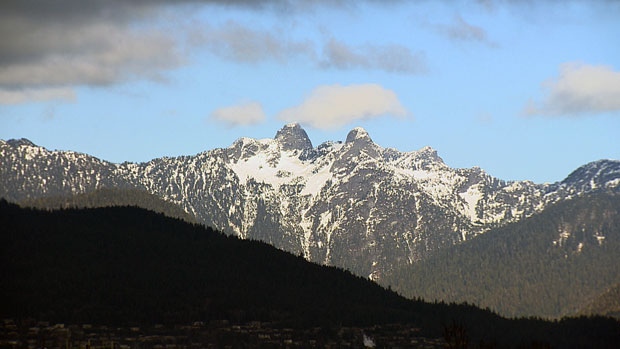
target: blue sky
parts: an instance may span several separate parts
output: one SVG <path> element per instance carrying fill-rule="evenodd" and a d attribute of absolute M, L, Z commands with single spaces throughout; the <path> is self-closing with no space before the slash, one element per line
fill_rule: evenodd
<path fill-rule="evenodd" d="M 25 138 L 47 148 L 84 152 L 112 162 L 144 161 L 163 156 L 191 155 L 214 148 L 226 147 L 239 137 L 270 138 L 286 123 L 296 121 L 303 125 L 315 146 L 327 140 L 344 140 L 350 128 L 363 126 L 377 144 L 407 152 L 431 145 L 450 167 L 481 167 L 495 177 L 508 180 L 559 181 L 583 163 L 605 158 L 620 159 L 620 2 L 608 1 L 231 1 L 176 1 L 173 5 L 158 0 L 100 1 L 61 0 L 52 3 L 26 0 L 2 2 L 0 10 L 0 139 Z"/>

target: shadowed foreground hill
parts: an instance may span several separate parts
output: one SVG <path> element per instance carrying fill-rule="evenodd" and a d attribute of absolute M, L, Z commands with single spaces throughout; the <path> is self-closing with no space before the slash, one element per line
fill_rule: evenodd
<path fill-rule="evenodd" d="M 563 347 L 585 345 L 595 347 L 611 347 L 620 341 L 620 328 L 617 321 L 600 318 L 583 318 L 552 322 L 536 320 L 506 320 L 486 311 L 464 305 L 431 304 L 408 300 L 369 281 L 335 268 L 316 265 L 262 243 L 228 237 L 209 229 L 134 207 L 122 207 L 87 209 L 69 209 L 49 212 L 22 208 L 0 200 L 0 239 L 2 274 L 0 285 L 0 317 L 17 319 L 29 317 L 59 322 L 122 325 L 129 324 L 182 323 L 223 319 L 239 323 L 252 320 L 271 321 L 286 326 L 357 326 L 388 323 L 410 324 L 421 329 L 421 336 L 442 337 L 442 325 L 454 322 L 465 327 L 472 343 L 483 341 L 515 345 L 540 341 Z"/>
<path fill-rule="evenodd" d="M 169 217 L 182 219 L 190 223 L 197 223 L 196 218 L 176 204 L 169 202 L 155 195 L 139 189 L 100 188 L 91 192 L 65 196 L 46 196 L 34 199 L 26 199 L 18 202 L 19 206 L 46 209 L 77 208 L 91 208 L 117 206 L 135 206 L 163 214 Z"/>

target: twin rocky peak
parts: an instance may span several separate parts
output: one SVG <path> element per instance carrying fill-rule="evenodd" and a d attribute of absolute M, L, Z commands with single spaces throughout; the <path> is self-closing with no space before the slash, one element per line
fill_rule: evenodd
<path fill-rule="evenodd" d="M 314 148 L 305 130 L 297 123 L 292 123 L 286 125 L 276 133 L 275 140 L 281 144 L 282 150 L 287 151 L 300 150 L 298 151 L 310 150 Z M 361 141 L 370 143 L 372 141 L 367 131 L 360 127 L 356 127 L 347 134 L 346 143 L 349 143 Z"/>

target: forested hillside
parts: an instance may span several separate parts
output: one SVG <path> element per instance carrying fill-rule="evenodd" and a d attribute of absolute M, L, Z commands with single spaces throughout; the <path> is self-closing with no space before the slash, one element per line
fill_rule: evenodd
<path fill-rule="evenodd" d="M 420 297 L 427 300 L 465 301 L 489 308 L 507 316 L 537 316 L 555 318 L 576 313 L 594 298 L 620 282 L 620 196 L 601 193 L 577 198 L 551 206 L 541 213 L 523 221 L 490 231 L 470 241 L 439 252 L 431 258 L 397 270 L 383 281 L 407 297 Z"/>
<path fill-rule="evenodd" d="M 47 196 L 34 199 L 26 199 L 19 202 L 21 206 L 45 209 L 74 208 L 89 208 L 119 206 L 134 206 L 146 209 L 154 212 L 161 213 L 169 217 L 181 219 L 191 223 L 196 223 L 196 218 L 191 214 L 186 212 L 179 206 L 173 203 L 167 201 L 155 195 L 142 190 L 134 189 L 101 188 L 90 192 L 66 196 Z"/>
<path fill-rule="evenodd" d="M 616 284 L 608 289 L 604 292 L 596 297 L 581 309 L 580 314 L 586 315 L 601 314 L 599 315 L 611 316 L 620 319 L 620 284 Z"/>
<path fill-rule="evenodd" d="M 2 272 L 0 287 L 0 315 L 4 318 L 35 318 L 57 322 L 120 325 L 164 323 L 168 324 L 225 319 L 236 324 L 254 320 L 276 322 L 280 326 L 321 326 L 328 328 L 393 323 L 419 328 L 420 335 L 435 338 L 444 336 L 444 328 L 453 324 L 464 330 L 470 343 L 494 343 L 504 347 L 545 343 L 559 347 L 613 347 L 620 339 L 619 323 L 611 319 L 595 318 L 566 319 L 560 322 L 547 322 L 539 320 L 508 320 L 472 306 L 436 304 L 408 300 L 369 281 L 337 268 L 320 266 L 262 243 L 223 235 L 210 229 L 133 207 L 122 207 L 44 211 L 22 208 L 0 200 L 0 245 Z"/>
<path fill-rule="evenodd" d="M 242 240 L 199 226 L 134 207 L 115 207 L 91 209 L 65 209 L 57 211 L 43 211 L 21 208 L 3 201 L 0 205 L 0 224 L 3 228 L 0 243 L 3 269 L 2 296 L 2 317 L 36 317 L 59 321 L 106 323 L 181 322 L 210 319 L 227 319 L 233 321 L 261 320 L 303 324 L 337 323 L 352 324 L 419 321 L 417 313 L 431 307 L 421 302 L 413 302 L 386 290 L 373 282 L 337 268 L 317 265 L 258 241 Z"/>

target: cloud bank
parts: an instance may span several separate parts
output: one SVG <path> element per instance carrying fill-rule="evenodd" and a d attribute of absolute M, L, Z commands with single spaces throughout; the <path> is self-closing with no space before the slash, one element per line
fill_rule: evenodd
<path fill-rule="evenodd" d="M 36 101 L 36 102 L 56 100 L 74 101 L 76 97 L 74 91 L 69 88 L 47 88 L 43 89 L 23 89 L 18 91 L 6 90 L 0 89 L 0 104 L 17 104 Z"/>
<path fill-rule="evenodd" d="M 178 41 L 171 34 L 146 23 L 157 17 L 162 3 L 155 1 L 75 1 L 65 0 L 51 2 L 26 0 L 18 1 L 9 0 L 0 5 L 0 36 L 5 39 L 0 41 L 0 105 L 42 100 L 58 95 L 64 99 L 77 86 L 106 86 L 135 79 L 163 80 L 165 71 L 179 67 L 185 60 Z"/>
<path fill-rule="evenodd" d="M 211 113 L 210 118 L 219 122 L 222 122 L 231 126 L 244 126 L 257 124 L 263 122 L 266 118 L 261 104 L 257 102 L 245 102 L 240 104 L 217 109 Z"/>
<path fill-rule="evenodd" d="M 426 70 L 424 55 L 400 45 L 380 45 L 350 46 L 334 39 L 324 42 L 320 39 L 293 37 L 281 29 L 262 29 L 233 21 L 216 26 L 205 23 L 190 23 L 195 10 L 205 5 L 235 8 L 258 12 L 269 11 L 288 16 L 307 13 L 320 9 L 351 8 L 357 5 L 341 1 L 215 0 L 183 0 L 172 2 L 162 0 L 92 1 L 70 0 L 46 1 L 24 0 L 6 0 L 0 7 L 0 52 L 0 104 L 10 104 L 44 100 L 44 96 L 67 95 L 58 93 L 59 89 L 72 90 L 80 86 L 109 86 L 134 80 L 165 81 L 168 72 L 192 61 L 188 56 L 196 49 L 204 50 L 213 55 L 234 63 L 253 64 L 269 61 L 285 63 L 292 59 L 303 58 L 310 64 L 323 69 L 354 69 L 359 68 L 398 73 L 416 74 Z"/>
<path fill-rule="evenodd" d="M 39 50 L 24 46 L 24 53 L 16 55 L 15 59 L 4 61 L 0 67 L 0 86 L 17 89 L 28 87 L 64 86 L 73 85 L 109 85 L 133 77 L 161 78 L 160 71 L 176 67 L 182 62 L 181 56 L 177 55 L 174 40 L 161 32 L 133 33 L 104 23 L 84 25 L 76 30 L 67 28 L 30 33 L 35 38 L 26 46 L 50 47 Z M 20 50 L 13 50 L 14 54 Z"/>
<path fill-rule="evenodd" d="M 426 71 L 425 56 L 400 45 L 380 45 L 350 46 L 334 39 L 324 42 L 320 39 L 293 37 L 281 29 L 262 29 L 232 21 L 216 26 L 205 23 L 190 23 L 195 10 L 205 5 L 235 8 L 258 12 L 269 11 L 288 16 L 307 13 L 320 9 L 351 8 L 357 6 L 343 1 L 213 0 L 183 0 L 172 2 L 161 0 L 93 1 L 71 0 L 46 1 L 24 0 L 6 0 L 0 6 L 0 50 L 0 104 L 13 104 L 45 100 L 50 97 L 59 96 L 66 101 L 67 91 L 75 97 L 75 88 L 81 86 L 105 87 L 134 80 L 166 81 L 167 73 L 191 61 L 188 56 L 196 49 L 205 50 L 210 54 L 234 63 L 253 64 L 269 61 L 285 63 L 292 59 L 303 58 L 310 64 L 323 69 L 367 69 L 398 73 L 415 74 Z M 378 5 L 382 2 L 369 1 Z"/>
<path fill-rule="evenodd" d="M 326 85 L 315 88 L 307 98 L 300 105 L 284 110 L 278 115 L 279 119 L 288 122 L 299 122 L 320 129 L 335 129 L 357 120 L 365 120 L 385 116 L 407 117 L 409 113 L 403 106 L 394 92 L 376 84 L 344 85 Z"/>
<path fill-rule="evenodd" d="M 524 111 L 528 115 L 573 116 L 611 112 L 620 112 L 620 72 L 614 71 L 612 67 L 606 66 L 597 66 L 578 63 L 565 63 L 560 68 L 560 74 L 557 78 L 549 79 L 542 84 L 546 92 L 545 99 L 540 103 L 531 101 Z"/>
<path fill-rule="evenodd" d="M 425 56 L 422 52 L 413 53 L 409 48 L 401 45 L 368 45 L 355 47 L 332 38 L 325 45 L 323 51 L 323 56 L 320 62 L 321 67 L 341 69 L 341 70 L 360 68 L 385 71 L 395 73 L 419 74 L 427 71 Z"/>
<path fill-rule="evenodd" d="M 229 21 L 218 28 L 208 26 L 197 32 L 193 33 L 192 43 L 198 46 L 203 46 L 212 54 L 228 60 L 243 63 L 256 63 L 267 60 L 275 60 L 281 62 L 285 62 L 292 57 L 303 55 L 312 57 L 314 54 L 314 49 L 311 42 L 302 40 L 297 41 L 288 39 L 281 33 L 277 33 L 259 30 L 254 30 L 233 21 Z"/>
<path fill-rule="evenodd" d="M 192 33 L 191 41 L 194 45 L 206 48 L 210 54 L 233 62 L 254 64 L 266 61 L 277 61 L 281 63 L 286 63 L 292 59 L 301 57 L 323 69 L 336 69 L 340 70 L 363 69 L 383 71 L 391 73 L 419 74 L 427 71 L 426 57 L 423 52 L 413 52 L 407 47 L 395 44 L 389 45 L 370 45 L 352 46 L 333 38 L 323 44 L 322 50 L 317 50 L 317 44 L 311 40 L 295 39 L 290 38 L 287 34 L 277 30 L 272 31 L 250 28 L 234 21 L 229 21 L 218 27 L 206 26 L 201 30 Z"/>

